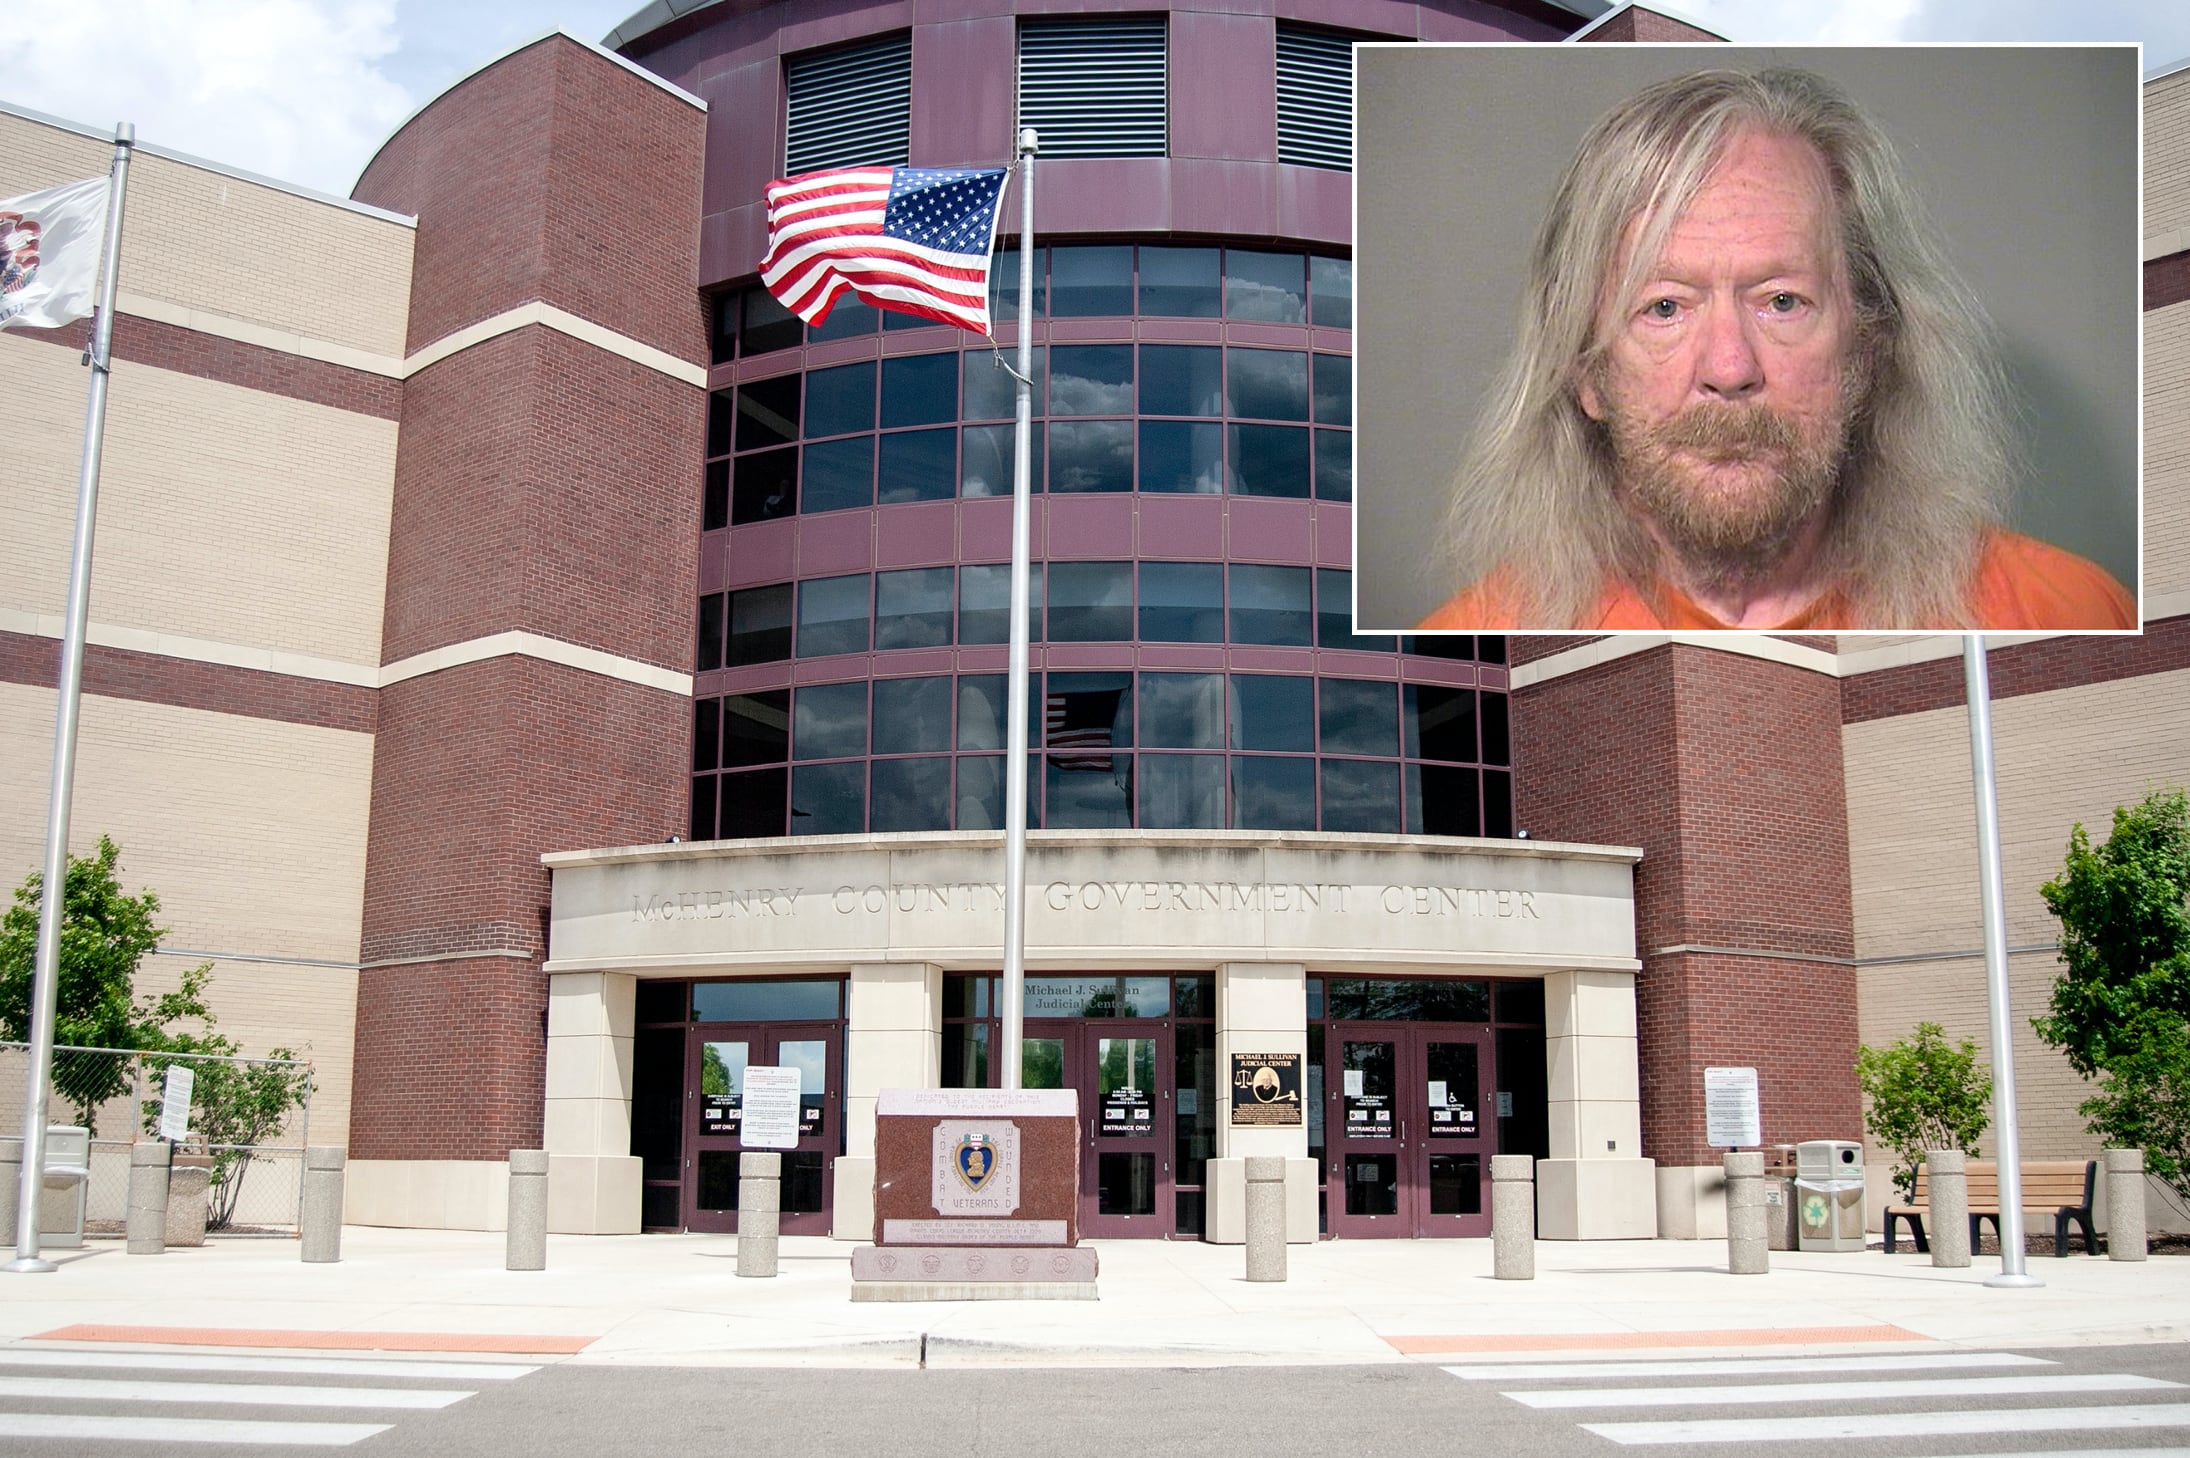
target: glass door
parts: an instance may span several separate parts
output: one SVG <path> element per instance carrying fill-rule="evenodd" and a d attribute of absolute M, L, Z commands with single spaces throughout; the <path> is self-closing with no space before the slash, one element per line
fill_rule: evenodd
<path fill-rule="evenodd" d="M 1324 1129 L 1327 1154 L 1327 1220 L 1333 1236 L 1393 1236 L 1414 1234 L 1403 1197 L 1402 1156 L 1410 1129 L 1400 1106 L 1405 1031 L 1387 1026 L 1365 1028 L 1334 1024 L 1329 1035 Z"/>
<path fill-rule="evenodd" d="M 1492 1071 L 1488 1029 L 1432 1025 L 1331 1025 L 1324 1122 L 1329 1230 L 1335 1236 L 1464 1236 L 1489 1234 L 1488 1200 Z"/>
<path fill-rule="evenodd" d="M 1173 1220 L 1173 1097 L 1169 1029 L 1163 1020 L 1086 1019 L 1070 1021 L 1028 1020 L 1023 1030 L 1022 1085 L 1028 1088 L 1074 1088 L 1079 1091 L 1082 1132 L 1079 1228 L 1083 1235 L 1101 1237 L 1165 1236 Z"/>
<path fill-rule="evenodd" d="M 686 1083 L 693 1138 L 685 1184 L 684 1225 L 693 1231 L 735 1231 L 744 1074 L 750 1066 L 788 1066 L 800 1070 L 799 1138 L 796 1148 L 782 1151 L 780 1231 L 786 1234 L 829 1234 L 834 1157 L 841 1152 L 841 1041 L 835 1024 L 699 1024 L 691 1032 Z"/>
<path fill-rule="evenodd" d="M 1489 1030 L 1430 1026 L 1409 1030 L 1420 1054 L 1417 1070 L 1423 1110 L 1422 1137 L 1414 1157 L 1417 1234 L 1476 1237 L 1489 1234 L 1489 1157 L 1494 1148 L 1493 1122 L 1488 1112 L 1494 1101 Z"/>

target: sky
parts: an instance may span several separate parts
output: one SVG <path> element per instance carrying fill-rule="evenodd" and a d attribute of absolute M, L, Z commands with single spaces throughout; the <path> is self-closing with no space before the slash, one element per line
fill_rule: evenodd
<path fill-rule="evenodd" d="M 134 121 L 141 141 L 324 192 L 346 196 L 377 147 L 412 112 L 483 63 L 556 29 L 596 42 L 640 6 L 640 0 L 67 0 L 30 11 L 0 34 L 0 100 L 105 130 L 120 120 Z M 1738 41 L 1787 44 L 1935 40 L 2142 40 L 2147 72 L 2190 58 L 2190 6 L 2179 0 L 1671 0 L 1663 7 Z"/>

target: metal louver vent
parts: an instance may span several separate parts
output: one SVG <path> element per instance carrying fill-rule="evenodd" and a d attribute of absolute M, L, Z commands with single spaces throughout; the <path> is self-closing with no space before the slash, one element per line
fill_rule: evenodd
<path fill-rule="evenodd" d="M 908 32 L 849 49 L 790 59 L 786 66 L 787 113 L 786 176 L 829 167 L 863 165 L 905 165 L 909 160 L 910 57 L 911 39 Z"/>
<path fill-rule="evenodd" d="M 1278 157 L 1279 162 L 1342 170 L 1351 170 L 1353 97 L 1352 52 L 1353 38 L 1331 32 L 1303 29 L 1280 23 L 1276 34 L 1276 70 Z"/>
<path fill-rule="evenodd" d="M 1107 18 L 1022 24 L 1019 36 L 1019 126 L 1037 128 L 1043 158 L 1164 156 L 1167 143 L 1166 27 L 1164 18 Z"/>

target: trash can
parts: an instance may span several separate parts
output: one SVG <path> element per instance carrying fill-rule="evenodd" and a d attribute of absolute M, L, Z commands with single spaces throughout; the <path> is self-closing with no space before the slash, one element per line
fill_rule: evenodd
<path fill-rule="evenodd" d="M 1795 1146 L 1790 1143 L 1765 1147 L 1764 1198 L 1768 1249 L 1772 1251 L 1791 1251 L 1797 1248 L 1797 1202 L 1795 1192 L 1797 1170 Z"/>
<path fill-rule="evenodd" d="M 41 1184 L 40 1223 L 41 1247 L 69 1249 L 82 1248 L 90 1171 L 90 1130 L 84 1126 L 47 1126 L 43 1178 Z"/>
<path fill-rule="evenodd" d="M 1799 1250 L 1806 1251 L 1859 1251 L 1865 1248 L 1864 1174 L 1861 1144 L 1849 1141 L 1817 1140 L 1797 1144 L 1795 1191 Z"/>

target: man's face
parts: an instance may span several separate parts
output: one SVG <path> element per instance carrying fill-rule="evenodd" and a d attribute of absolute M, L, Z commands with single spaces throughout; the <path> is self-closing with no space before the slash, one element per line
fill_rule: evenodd
<path fill-rule="evenodd" d="M 1822 162 L 1806 142 L 1751 131 L 1737 137 L 1667 235 L 1663 250 L 1632 297 L 1611 301 L 1610 343 L 1601 367 L 1577 385 L 1580 404 L 1611 433 L 1623 493 L 1663 541 L 1693 567 L 1767 567 L 1830 497 L 1844 447 L 1853 329 L 1844 274 L 1833 235 L 1834 207 Z"/>

